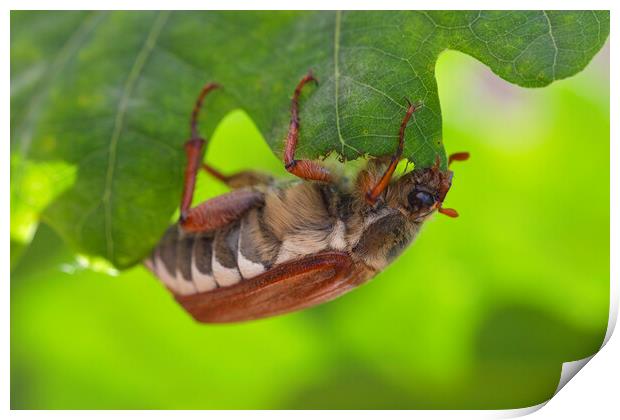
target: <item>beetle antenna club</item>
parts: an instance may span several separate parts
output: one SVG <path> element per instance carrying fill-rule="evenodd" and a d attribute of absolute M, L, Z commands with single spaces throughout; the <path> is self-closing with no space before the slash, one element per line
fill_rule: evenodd
<path fill-rule="evenodd" d="M 465 161 L 469 159 L 470 157 L 470 153 L 468 152 L 455 152 L 450 155 L 448 159 L 448 166 L 449 164 L 450 166 L 453 161 Z"/>
<path fill-rule="evenodd" d="M 448 161 L 448 166 L 450 166 L 452 162 L 457 161 L 464 161 L 468 160 L 470 156 L 469 152 L 455 152 L 449 156 Z M 438 212 L 445 215 L 449 217 L 455 218 L 459 216 L 457 210 L 449 208 L 440 207 L 438 208 Z"/>

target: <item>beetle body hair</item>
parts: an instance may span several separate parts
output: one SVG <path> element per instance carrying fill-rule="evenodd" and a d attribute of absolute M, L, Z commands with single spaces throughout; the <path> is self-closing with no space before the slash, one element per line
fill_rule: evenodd
<path fill-rule="evenodd" d="M 412 191 L 421 189 L 437 195 L 449 171 L 443 172 L 436 169 L 415 170 L 390 183 L 381 200 L 371 206 L 365 199 L 366 184 L 375 182 L 385 166 L 379 162 L 372 161 L 358 175 L 355 183 L 349 183 L 343 179 L 333 183 L 302 181 L 273 182 L 249 188 L 262 194 L 262 200 L 239 217 L 222 228 L 213 231 L 193 233 L 184 231 L 177 223 L 171 227 L 145 264 L 177 295 L 190 295 L 233 285 L 261 274 L 281 264 L 325 251 L 338 251 L 348 253 L 355 264 L 365 267 L 368 279 L 386 267 L 414 240 L 424 222 L 436 208 L 427 209 L 428 213 L 419 212 L 414 214 L 408 206 L 408 198 Z"/>

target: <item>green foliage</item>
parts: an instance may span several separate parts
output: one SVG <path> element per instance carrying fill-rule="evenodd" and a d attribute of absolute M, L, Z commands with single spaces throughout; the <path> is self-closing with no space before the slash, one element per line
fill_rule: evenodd
<path fill-rule="evenodd" d="M 83 268 L 54 232 L 42 225 L 11 277 L 11 408 L 16 409 L 365 409 L 470 409 L 515 408 L 537 404 L 552 396 L 559 381 L 560 363 L 585 357 L 599 350 L 607 326 L 610 282 L 609 67 L 608 50 L 598 55 L 582 74 L 538 91 L 504 84 L 471 57 L 453 52 L 443 54 L 437 66 L 446 142 L 454 149 L 471 151 L 471 161 L 455 164 L 455 181 L 446 205 L 461 212 L 458 220 L 439 216 L 428 222 L 415 244 L 373 281 L 328 304 L 282 316 L 236 325 L 197 325 L 153 275 L 140 265 L 113 277 Z M 285 172 L 245 112 L 230 113 L 215 130 L 206 158 L 234 171 L 252 166 L 281 176 Z M 226 189 L 206 176 L 200 176 L 197 200 L 220 194 Z M 463 112 L 475 97 L 476 112 Z"/>
<path fill-rule="evenodd" d="M 75 168 L 75 181 L 42 215 L 73 246 L 84 253 L 103 256 L 121 268 L 138 262 L 159 239 L 178 203 L 184 159 L 181 146 L 188 136 L 187 119 L 197 92 L 206 81 L 218 80 L 225 88 L 208 98 L 203 123 L 203 134 L 210 134 L 222 116 L 239 106 L 248 112 L 275 153 L 279 156 L 288 121 L 289 97 L 298 79 L 311 67 L 321 82 L 319 88 L 309 88 L 304 94 L 299 155 L 313 158 L 335 152 L 350 160 L 362 155 L 384 155 L 394 150 L 398 126 L 404 111 L 404 97 L 424 104 L 407 129 L 405 155 L 420 167 L 430 165 L 438 154 L 444 161 L 440 108 L 434 71 L 437 58 L 445 49 L 455 49 L 474 56 L 507 81 L 528 87 L 543 86 L 581 71 L 606 40 L 609 30 L 609 12 L 571 12 L 511 11 L 502 12 L 225 12 L 11 13 L 11 146 L 21 162 L 61 161 Z M 31 192 L 19 168 L 12 168 L 11 188 L 27 196 Z M 37 216 L 44 208 L 40 202 L 31 211 Z M 227 162 L 217 162 L 224 170 Z"/>

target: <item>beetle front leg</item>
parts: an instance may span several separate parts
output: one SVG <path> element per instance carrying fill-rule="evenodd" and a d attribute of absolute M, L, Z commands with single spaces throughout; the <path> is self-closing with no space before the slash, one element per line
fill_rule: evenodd
<path fill-rule="evenodd" d="M 413 104 L 407 100 L 408 106 L 406 113 L 401 123 L 399 131 L 399 141 L 395 152 L 390 159 L 390 162 L 387 168 L 381 177 L 374 186 L 368 188 L 366 192 L 366 201 L 373 206 L 386 189 L 389 184 L 403 153 L 404 147 L 404 143 L 405 131 L 409 120 L 413 114 L 420 106 Z"/>

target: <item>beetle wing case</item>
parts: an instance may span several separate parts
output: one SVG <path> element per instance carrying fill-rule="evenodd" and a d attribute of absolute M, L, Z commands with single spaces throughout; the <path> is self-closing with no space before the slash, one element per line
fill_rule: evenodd
<path fill-rule="evenodd" d="M 255 277 L 232 286 L 203 293 L 182 296 L 176 295 L 177 300 L 198 322 L 215 323 L 223 323 L 250 320 L 284 313 L 308 307 L 334 299 L 366 281 L 371 276 L 368 269 L 353 262 L 349 254 L 338 252 L 326 252 L 305 257 L 279 265 Z"/>

